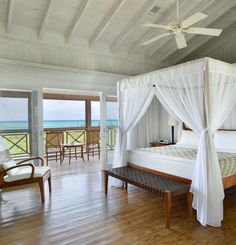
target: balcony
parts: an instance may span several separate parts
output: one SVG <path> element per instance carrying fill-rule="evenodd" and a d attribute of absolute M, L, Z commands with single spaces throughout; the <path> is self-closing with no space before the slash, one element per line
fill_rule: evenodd
<path fill-rule="evenodd" d="M 17 158 L 16 159 L 29 157 L 31 154 L 30 131 L 26 130 L 11 130 L 13 131 L 5 132 L 1 133 L 2 137 L 4 138 L 7 145 L 13 158 Z M 58 128 L 56 129 L 45 129 L 45 131 L 61 131 L 63 134 L 64 143 L 84 143 L 86 146 L 86 136 L 87 130 L 85 127 L 84 129 L 78 128 L 80 129 L 71 128 L 61 129 L 63 128 Z M 117 133 L 116 127 L 108 127 L 107 130 L 107 150 L 113 150 L 115 146 L 116 136 L 116 131 Z M 100 130 L 98 128 L 94 128 L 95 132 L 96 131 Z M 45 133 L 44 134 L 44 143 L 45 141 Z"/>

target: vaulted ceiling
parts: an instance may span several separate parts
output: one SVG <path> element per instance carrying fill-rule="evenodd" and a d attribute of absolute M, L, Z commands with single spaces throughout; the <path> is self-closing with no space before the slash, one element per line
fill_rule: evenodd
<path fill-rule="evenodd" d="M 178 50 L 175 42 L 172 37 L 166 37 L 158 41 L 146 46 L 142 46 L 141 43 L 155 36 L 163 33 L 162 30 L 152 28 L 148 29 L 141 26 L 144 23 L 152 23 L 167 24 L 176 18 L 176 0 L 29 0 L 0 0 L 0 38 L 9 40 L 22 41 L 26 42 L 30 45 L 47 45 L 67 50 L 76 50 L 78 55 L 80 51 L 89 55 L 93 55 L 128 65 L 139 63 L 139 69 L 125 73 L 135 74 L 171 65 L 197 57 L 208 56 L 213 56 L 229 62 L 236 62 L 236 0 L 180 0 L 180 15 L 182 19 L 200 11 L 210 16 L 197 25 L 203 27 L 224 28 L 224 31 L 220 37 L 216 37 L 197 35 L 189 35 L 186 37 L 188 45 L 185 49 Z M 63 63 L 66 66 L 70 66 L 68 57 L 63 53 L 65 61 L 57 64 Z M 48 58 L 43 59 L 42 56 L 40 62 L 51 63 L 56 63 Z M 2 50 L 0 57 L 5 58 L 10 58 Z M 38 61 L 36 60 L 30 60 L 30 57 L 21 57 L 26 61 Z M 120 72 L 118 69 L 110 68 L 111 72 Z M 109 70 L 108 60 L 106 66 L 103 70 Z M 74 60 L 78 58 L 73 57 L 73 52 L 70 53 Z M 20 54 L 16 59 L 21 59 Z M 15 56 L 11 53 L 11 58 Z M 14 50 L 16 53 L 21 51 Z M 224 46 L 224 55 L 222 52 Z"/>

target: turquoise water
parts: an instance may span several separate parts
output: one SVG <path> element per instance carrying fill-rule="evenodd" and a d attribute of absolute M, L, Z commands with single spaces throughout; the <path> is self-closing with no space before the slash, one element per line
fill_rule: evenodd
<path fill-rule="evenodd" d="M 54 120 L 50 121 L 44 121 L 44 128 L 68 128 L 81 127 L 85 127 L 85 120 L 77 120 L 79 121 L 73 120 Z M 23 129 L 28 129 L 28 121 L 0 121 L 0 130 L 4 130 Z M 111 120 L 107 120 L 107 126 L 118 126 L 118 121 L 113 119 L 109 119 Z M 91 124 L 92 124 L 93 127 L 98 127 L 100 124 L 100 120 L 92 120 Z"/>

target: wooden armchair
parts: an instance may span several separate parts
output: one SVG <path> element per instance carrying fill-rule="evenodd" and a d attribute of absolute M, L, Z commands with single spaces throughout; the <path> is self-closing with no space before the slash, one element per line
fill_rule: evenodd
<path fill-rule="evenodd" d="M 45 200 L 44 189 L 44 183 L 47 179 L 49 187 L 49 191 L 51 194 L 51 172 L 49 167 L 44 166 L 44 160 L 40 157 L 34 157 L 21 161 L 17 163 L 13 160 L 11 158 L 9 151 L 5 145 L 1 136 L 0 137 L 0 189 L 11 187 L 19 186 L 28 184 L 37 183 L 40 189 L 41 197 L 43 204 Z M 36 166 L 31 162 L 35 160 L 39 160 L 41 162 L 41 166 Z"/>
<path fill-rule="evenodd" d="M 94 158 L 95 155 L 98 155 L 100 160 L 100 130 L 87 130 L 86 135 L 86 148 L 87 158 L 89 162 L 89 157 L 91 154 Z"/>
<path fill-rule="evenodd" d="M 42 158 L 38 157 L 34 157 L 22 161 L 17 163 L 13 160 L 7 163 L 3 163 L 3 165 L 0 169 L 0 189 L 6 188 L 8 187 L 12 187 L 29 184 L 36 183 L 39 185 L 41 196 L 42 203 L 46 202 L 45 201 L 44 187 L 44 183 L 47 179 L 49 187 L 49 191 L 51 194 L 51 172 L 49 167 L 43 166 L 44 165 L 44 161 Z M 35 166 L 32 162 L 28 162 L 34 160 L 40 160 L 41 162 L 41 167 Z"/>

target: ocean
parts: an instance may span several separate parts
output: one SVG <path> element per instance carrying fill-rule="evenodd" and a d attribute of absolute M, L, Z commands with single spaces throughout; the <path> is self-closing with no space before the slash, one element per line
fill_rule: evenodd
<path fill-rule="evenodd" d="M 49 121 L 44 121 L 44 128 L 68 128 L 81 127 L 85 127 L 85 120 L 47 120 Z M 0 121 L 0 131 L 5 130 L 28 129 L 28 121 Z M 118 120 L 114 119 L 108 119 L 107 122 L 107 126 L 118 126 Z M 91 126 L 94 127 L 99 127 L 100 123 L 100 120 L 92 120 L 91 122 Z"/>

